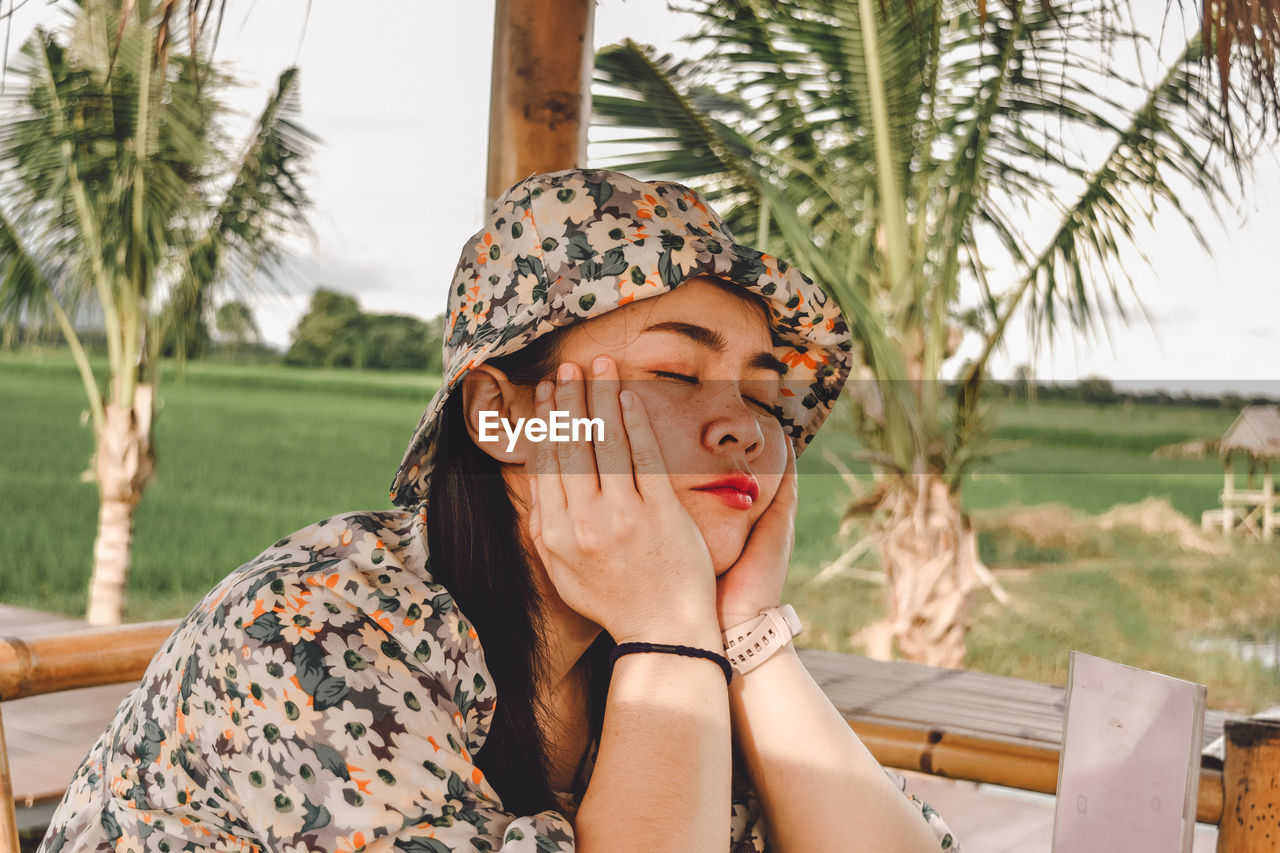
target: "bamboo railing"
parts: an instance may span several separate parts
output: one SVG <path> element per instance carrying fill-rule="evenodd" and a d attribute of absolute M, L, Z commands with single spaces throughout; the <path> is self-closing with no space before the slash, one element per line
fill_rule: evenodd
<path fill-rule="evenodd" d="M 14 795 L 3 731 L 3 702 L 25 697 L 73 689 L 140 680 L 148 664 L 180 620 L 169 620 L 113 628 L 90 629 L 29 639 L 10 637 L 0 639 L 0 853 L 18 853 L 19 847 Z"/>
<path fill-rule="evenodd" d="M 0 701 L 78 688 L 139 680 L 152 658 L 180 621 L 175 619 L 120 627 L 92 629 L 25 639 L 13 637 L 0 639 Z"/>
<path fill-rule="evenodd" d="M 0 638 L 0 712 L 4 701 L 72 689 L 140 680 L 151 658 L 177 626 L 179 619 L 113 628 L 92 629 L 28 639 Z M 882 765 L 946 777 L 1052 794 L 1057 790 L 1059 750 L 943 731 L 850 720 L 850 726 Z M 1197 821 L 1221 825 L 1226 799 L 1235 815 L 1241 803 L 1252 802 L 1265 782 L 1267 792 L 1280 782 L 1280 761 L 1280 725 L 1249 720 L 1227 722 L 1227 779 L 1221 771 L 1203 769 L 1200 776 Z M 0 853 L 18 853 L 16 813 L 0 714 Z M 1272 850 L 1262 846 L 1262 828 L 1255 834 L 1233 820 L 1230 834 L 1224 830 L 1219 837 L 1219 851 Z"/>

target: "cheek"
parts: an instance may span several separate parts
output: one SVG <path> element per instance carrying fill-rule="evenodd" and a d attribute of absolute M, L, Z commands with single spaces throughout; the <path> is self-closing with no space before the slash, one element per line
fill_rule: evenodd
<path fill-rule="evenodd" d="M 648 421 L 668 472 L 675 480 L 687 475 L 706 474 L 696 469 L 699 424 L 695 413 L 657 394 L 645 394 L 644 389 L 638 389 L 648 417 Z"/>
<path fill-rule="evenodd" d="M 677 487 L 691 485 L 721 471 L 714 458 L 709 456 L 701 445 L 702 414 L 696 409 L 656 393 L 646 393 L 645 387 L 636 387 L 647 413 L 649 422 L 667 469 Z M 779 486 L 785 468 L 789 441 L 780 423 L 771 416 L 762 416 L 760 420 L 765 449 L 752 460 L 751 467 L 760 484 L 761 494 L 756 506 L 765 507 Z M 759 514 L 754 507 L 750 514 L 753 518 Z"/>
<path fill-rule="evenodd" d="M 787 469 L 787 454 L 790 450 L 790 440 L 782 430 L 782 425 L 771 418 L 764 428 L 764 449 L 751 465 L 756 480 L 760 485 L 760 500 L 756 501 L 749 514 L 753 521 L 763 515 L 782 483 L 782 475 Z"/>

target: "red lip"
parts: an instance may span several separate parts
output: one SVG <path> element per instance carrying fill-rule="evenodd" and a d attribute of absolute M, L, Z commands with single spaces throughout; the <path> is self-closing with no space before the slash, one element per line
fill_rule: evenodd
<path fill-rule="evenodd" d="M 759 491 L 758 481 L 751 474 L 734 474 L 694 488 L 698 490 L 732 489 L 747 494 L 751 499 L 753 503 L 758 499 Z"/>

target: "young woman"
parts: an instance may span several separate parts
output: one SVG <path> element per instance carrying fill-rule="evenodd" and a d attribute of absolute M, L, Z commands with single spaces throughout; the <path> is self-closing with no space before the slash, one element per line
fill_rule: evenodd
<path fill-rule="evenodd" d="M 806 672 L 789 640 L 798 625 L 780 599 L 794 535 L 796 459 L 825 419 L 850 370 L 848 326 L 825 293 L 783 261 L 736 244 L 702 199 L 687 188 L 593 169 L 534 176 L 508 190 L 463 254 L 448 299 L 445 384 L 427 408 L 391 489 L 400 511 L 355 513 L 325 520 L 281 540 L 221 582 L 178 627 L 78 771 L 44 838 L 44 851 L 392 851 L 644 851 L 957 850 L 940 817 L 882 770 Z M 558 427 L 595 420 L 592 432 Z"/>

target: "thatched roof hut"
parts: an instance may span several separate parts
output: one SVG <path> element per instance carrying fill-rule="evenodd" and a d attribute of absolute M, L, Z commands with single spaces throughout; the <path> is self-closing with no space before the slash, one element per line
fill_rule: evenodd
<path fill-rule="evenodd" d="M 1218 446 L 1220 456 L 1227 458 L 1236 453 L 1244 454 L 1254 460 L 1280 459 L 1280 405 L 1251 405 L 1244 408 L 1219 441 Z"/>
<path fill-rule="evenodd" d="M 1224 486 L 1220 496 L 1223 508 L 1204 512 L 1201 525 L 1205 530 L 1218 525 L 1225 534 L 1239 528 L 1269 541 L 1280 526 L 1280 514 L 1277 510 L 1272 467 L 1272 461 L 1280 461 L 1280 405 L 1252 405 L 1245 407 L 1216 444 L 1218 453 L 1224 464 Z M 1234 481 L 1233 462 L 1237 457 L 1248 461 L 1248 485 L 1242 490 L 1237 488 Z M 1262 489 L 1254 489 L 1254 475 L 1260 469 L 1263 476 Z"/>

